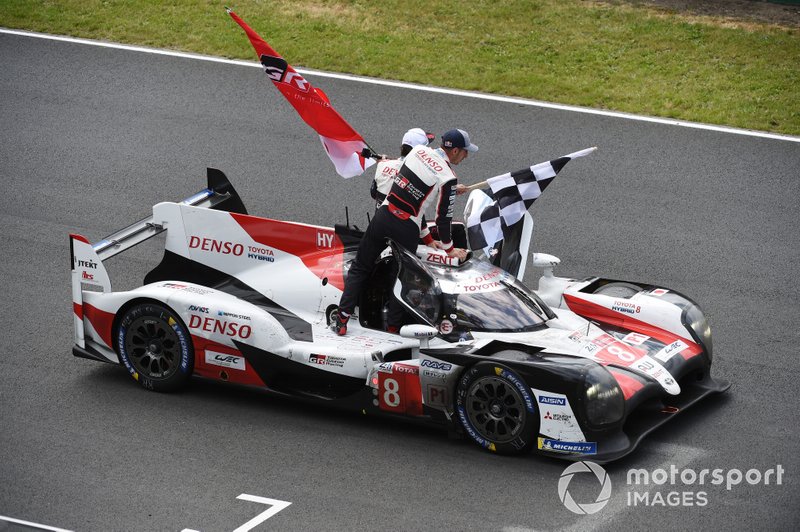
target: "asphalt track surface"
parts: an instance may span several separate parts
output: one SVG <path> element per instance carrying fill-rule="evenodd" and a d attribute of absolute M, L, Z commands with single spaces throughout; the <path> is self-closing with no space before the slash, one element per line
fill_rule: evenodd
<path fill-rule="evenodd" d="M 501 458 L 427 427 L 291 403 L 248 390 L 195 381 L 184 393 L 165 395 L 143 391 L 122 368 L 72 357 L 68 233 L 80 233 L 95 241 L 145 215 L 160 200 L 180 200 L 202 188 L 207 165 L 225 170 L 253 214 L 325 225 L 344 221 L 344 205 L 361 227 L 371 204 L 367 175 L 347 181 L 335 175 L 314 133 L 302 123 L 258 69 L 0 34 L 0 160 L 4 331 L 0 338 L 0 515 L 70 530 L 234 530 L 269 507 L 236 497 L 243 494 L 292 503 L 254 530 L 373 530 L 796 529 L 800 524 L 800 453 L 798 422 L 798 223 L 800 144 L 321 78 L 308 77 L 326 90 L 336 107 L 377 150 L 393 153 L 407 127 L 467 128 L 481 149 L 458 168 L 462 182 L 469 183 L 594 145 L 601 149 L 589 157 L 570 162 L 534 207 L 534 249 L 560 256 L 559 274 L 578 277 L 600 274 L 662 285 L 690 294 L 705 308 L 714 332 L 714 375 L 734 383 L 729 392 L 677 416 L 625 460 L 605 466 L 614 487 L 607 507 L 591 516 L 571 514 L 559 500 L 557 481 L 568 463 L 539 457 Z M 628 469 L 772 469 L 782 465 L 782 484 L 756 485 L 626 485 Z M 154 240 L 109 261 L 114 289 L 133 288 L 161 255 Z M 679 496 L 702 505 L 629 506 L 631 492 Z M 594 502 L 600 484 L 588 475 L 575 475 L 569 489 L 578 502 Z M 0 530 L 29 529 L 0 518 Z M 526 281 L 535 288 L 537 275 L 529 268 Z"/>

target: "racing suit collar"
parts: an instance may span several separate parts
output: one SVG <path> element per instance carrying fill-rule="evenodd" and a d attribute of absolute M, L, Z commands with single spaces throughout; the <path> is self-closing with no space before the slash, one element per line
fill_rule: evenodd
<path fill-rule="evenodd" d="M 449 167 L 453 167 L 450 163 L 449 158 L 445 152 L 441 147 L 434 149 L 434 152 L 441 156 L 448 165 Z"/>

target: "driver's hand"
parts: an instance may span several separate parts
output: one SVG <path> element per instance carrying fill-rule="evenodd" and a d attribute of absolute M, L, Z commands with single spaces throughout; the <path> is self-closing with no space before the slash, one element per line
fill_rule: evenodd
<path fill-rule="evenodd" d="M 444 249 L 444 248 L 441 242 L 436 240 L 433 240 L 428 246 L 435 249 Z"/>
<path fill-rule="evenodd" d="M 456 194 L 456 195 L 460 195 L 465 193 L 465 191 L 466 193 L 468 188 L 466 185 L 458 183 L 455 188 Z"/>
<path fill-rule="evenodd" d="M 467 254 L 467 250 L 466 250 L 462 248 L 453 248 L 447 252 L 447 256 L 458 258 L 459 260 L 463 260 L 466 258 Z"/>

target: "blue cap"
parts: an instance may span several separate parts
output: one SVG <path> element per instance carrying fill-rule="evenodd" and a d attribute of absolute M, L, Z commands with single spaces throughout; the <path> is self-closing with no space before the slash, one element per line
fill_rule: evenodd
<path fill-rule="evenodd" d="M 471 143 L 470 140 L 469 135 L 466 131 L 459 129 L 453 129 L 446 132 L 442 135 L 442 148 L 462 148 L 470 152 L 478 152 L 478 146 Z"/>

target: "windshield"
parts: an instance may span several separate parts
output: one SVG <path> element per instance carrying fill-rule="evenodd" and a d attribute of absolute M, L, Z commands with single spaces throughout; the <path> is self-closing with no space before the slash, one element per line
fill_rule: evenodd
<path fill-rule="evenodd" d="M 517 287 L 507 281 L 501 281 L 503 288 L 499 290 L 461 294 L 456 297 L 456 320 L 458 328 L 476 331 L 497 332 L 520 332 L 532 330 L 537 328 L 546 321 L 541 311 L 534 300 Z"/>
<path fill-rule="evenodd" d="M 474 261 L 460 268 L 433 267 L 447 301 L 445 314 L 455 313 L 455 326 L 457 330 L 493 332 L 520 332 L 538 329 L 546 320 L 551 312 L 541 300 L 513 276 L 487 262 L 481 261 Z"/>

